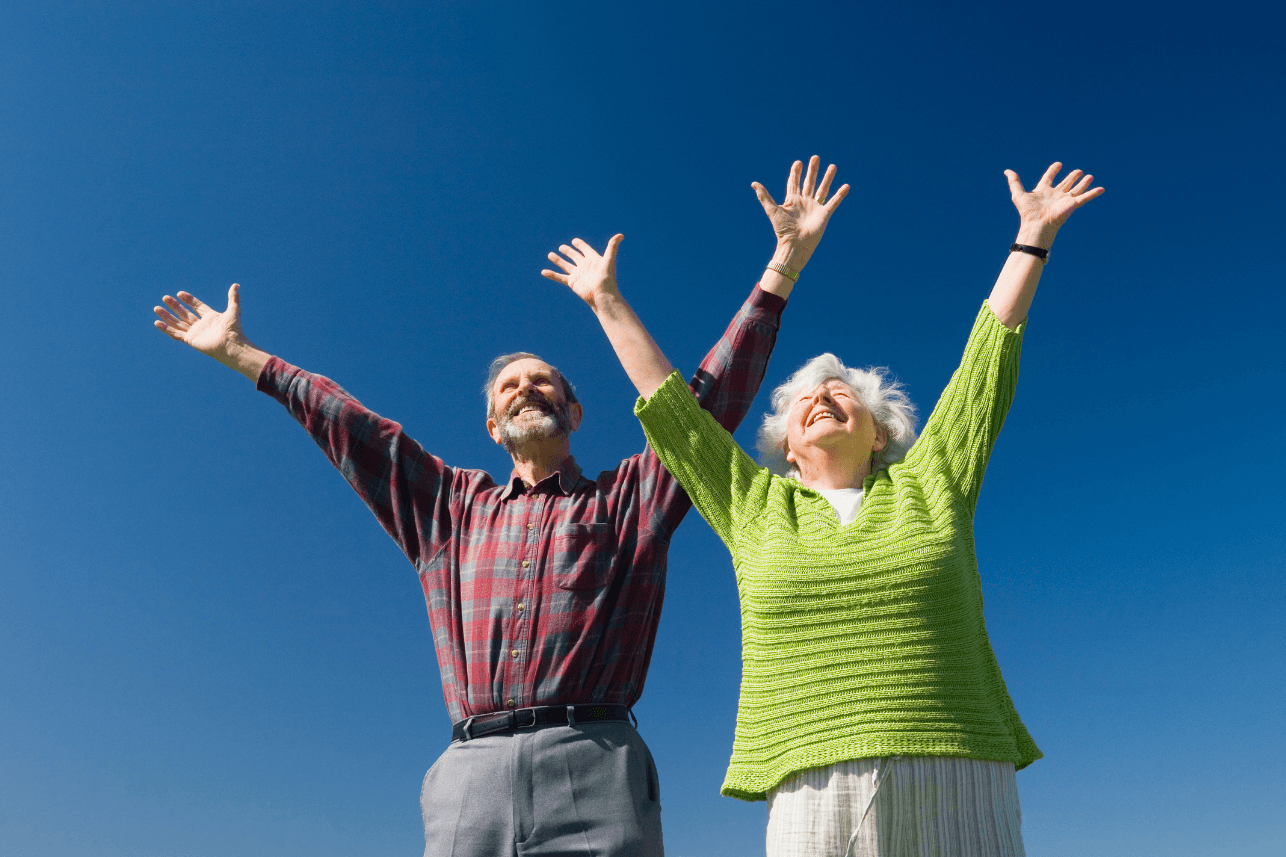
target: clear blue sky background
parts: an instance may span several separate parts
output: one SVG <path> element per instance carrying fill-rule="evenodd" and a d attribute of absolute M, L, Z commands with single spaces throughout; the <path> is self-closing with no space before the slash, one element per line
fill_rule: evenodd
<path fill-rule="evenodd" d="M 691 372 L 750 289 L 772 250 L 772 234 L 748 184 L 758 179 L 779 197 L 790 162 L 817 152 L 854 186 L 792 298 L 764 391 L 820 350 L 895 369 L 926 413 L 948 378 L 1017 227 L 1001 170 L 1013 167 L 1030 184 L 1053 159 L 1094 172 L 1108 193 L 1075 215 L 1059 239 L 1030 320 L 1019 392 L 989 472 L 976 527 L 990 635 L 1019 711 L 1047 757 L 1019 774 L 1029 855 L 1279 855 L 1286 852 L 1283 417 L 1283 19 L 1276 5 L 1020 4 L 616 4 L 43 2 L 0 6 L 0 391 L 0 853 L 7 855 L 408 855 L 422 850 L 417 787 L 449 736 L 423 600 L 412 568 L 285 410 L 233 373 L 153 330 L 150 310 L 163 294 L 186 288 L 222 308 L 229 282 L 242 283 L 247 335 L 264 348 L 335 379 L 451 463 L 507 474 L 508 458 L 487 439 L 479 387 L 491 356 L 518 348 L 542 353 L 575 381 L 587 415 L 573 450 L 592 473 L 642 448 L 631 388 L 588 309 L 538 273 L 547 251 L 577 235 L 597 245 L 621 230 L 621 286 L 675 364 Z M 668 854 L 677 857 L 762 854 L 765 807 L 720 797 L 739 684 L 739 623 L 727 553 L 694 514 L 673 541 L 667 604 L 639 719 L 660 766 Z M 767 392 L 737 437 L 750 444 Z"/>

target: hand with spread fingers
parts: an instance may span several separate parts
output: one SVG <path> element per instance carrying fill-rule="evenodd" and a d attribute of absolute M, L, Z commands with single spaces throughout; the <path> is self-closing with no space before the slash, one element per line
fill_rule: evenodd
<path fill-rule="evenodd" d="M 1013 202 L 1020 216 L 1023 232 L 1033 245 L 1048 248 L 1058 230 L 1076 209 L 1104 193 L 1103 187 L 1090 188 L 1094 177 L 1079 170 L 1073 170 L 1055 186 L 1054 180 L 1063 165 L 1058 161 L 1049 167 L 1036 185 L 1029 191 L 1025 190 L 1017 172 L 1005 169 Z"/>
<path fill-rule="evenodd" d="M 1049 251 L 1059 230 L 1077 208 L 1104 193 L 1104 187 L 1091 188 L 1093 176 L 1074 169 L 1061 182 L 1053 183 L 1063 164 L 1055 162 L 1048 168 L 1035 186 L 1027 192 L 1015 170 L 1005 170 L 1013 203 L 1020 216 L 1019 231 L 1008 258 L 987 301 L 993 312 L 1004 325 L 1013 329 L 1027 317 L 1044 267 L 1050 256 Z"/>
<path fill-rule="evenodd" d="M 820 159 L 815 154 L 810 159 L 805 173 L 802 162 L 797 161 L 792 165 L 788 178 L 785 198 L 779 206 L 761 183 L 753 182 L 752 187 L 771 222 L 777 239 L 778 248 L 772 261 L 797 272 L 803 269 L 820 241 L 830 218 L 851 188 L 845 183 L 828 198 L 829 191 L 836 174 L 834 163 L 828 167 L 819 185 L 817 181 Z"/>
<path fill-rule="evenodd" d="M 552 252 L 548 253 L 548 259 L 563 270 L 564 274 L 547 269 L 541 271 L 542 276 L 570 287 L 574 293 L 593 308 L 603 294 L 619 295 L 616 280 L 616 254 L 624 235 L 618 234 L 610 238 L 602 256 L 581 238 L 572 239 L 571 246 L 565 244 L 558 247 L 562 255 Z"/>
<path fill-rule="evenodd" d="M 257 381 L 260 372 L 270 356 L 250 343 L 242 332 L 238 284 L 233 284 L 228 291 L 228 308 L 219 313 L 186 291 L 178 291 L 177 298 L 167 295 L 163 297 L 164 306 L 153 307 L 158 320 L 153 323 L 163 332 L 245 375 L 253 381 Z"/>
<path fill-rule="evenodd" d="M 542 276 L 568 286 L 593 310 L 627 374 L 642 396 L 650 396 L 665 380 L 672 370 L 670 363 L 620 292 L 616 280 L 616 255 L 624 236 L 619 233 L 611 238 L 601 255 L 582 239 L 572 239 L 571 246 L 564 244 L 559 247 L 560 253 L 548 253 L 548 259 L 563 270 L 563 274 L 547 269 L 541 271 Z"/>

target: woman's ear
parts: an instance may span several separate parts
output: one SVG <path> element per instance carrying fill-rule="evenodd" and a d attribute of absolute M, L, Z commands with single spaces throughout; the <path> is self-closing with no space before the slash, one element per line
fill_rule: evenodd
<path fill-rule="evenodd" d="M 876 428 L 876 436 L 872 448 L 873 452 L 880 452 L 887 446 L 888 440 L 888 433 L 887 429 L 877 423 Z"/>

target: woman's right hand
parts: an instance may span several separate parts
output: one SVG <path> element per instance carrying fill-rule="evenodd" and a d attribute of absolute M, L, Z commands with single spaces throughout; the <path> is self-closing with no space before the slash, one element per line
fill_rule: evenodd
<path fill-rule="evenodd" d="M 772 260 L 796 271 L 802 270 L 820 241 L 830 218 L 850 189 L 848 184 L 843 185 L 827 200 L 830 186 L 836 174 L 836 165 L 830 165 L 823 176 L 820 185 L 816 183 L 820 160 L 818 156 L 812 156 L 809 161 L 806 175 L 799 160 L 792 165 L 788 178 L 785 198 L 779 206 L 761 183 L 755 182 L 751 184 L 772 225 L 777 239 L 777 250 Z"/>

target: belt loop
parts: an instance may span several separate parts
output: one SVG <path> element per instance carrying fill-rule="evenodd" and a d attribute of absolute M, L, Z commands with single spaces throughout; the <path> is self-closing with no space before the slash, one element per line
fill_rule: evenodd
<path fill-rule="evenodd" d="M 627 713 L 629 718 L 632 722 L 635 729 L 638 730 L 638 721 L 631 707 L 627 711 Z"/>
<path fill-rule="evenodd" d="M 574 728 L 576 726 L 576 722 L 574 710 L 575 706 L 569 704 L 566 708 L 567 721 L 569 726 Z"/>
<path fill-rule="evenodd" d="M 471 740 L 471 729 L 475 718 L 472 716 L 466 720 L 463 731 L 465 741 Z"/>

